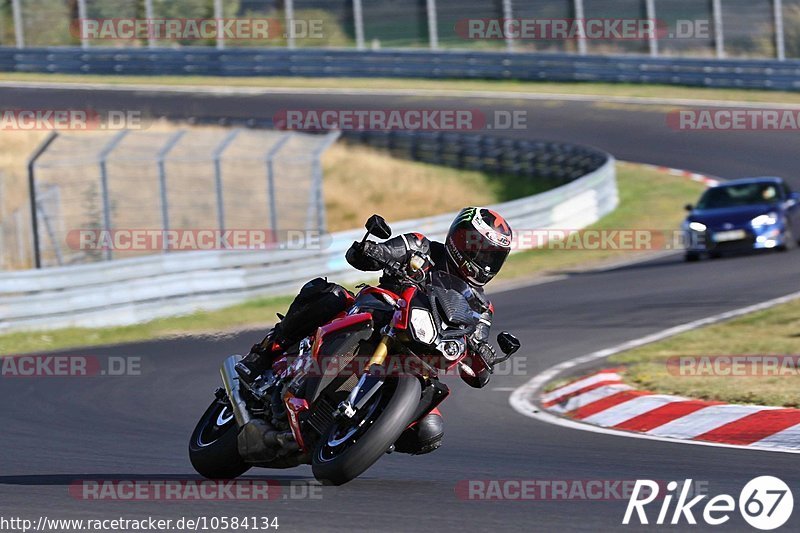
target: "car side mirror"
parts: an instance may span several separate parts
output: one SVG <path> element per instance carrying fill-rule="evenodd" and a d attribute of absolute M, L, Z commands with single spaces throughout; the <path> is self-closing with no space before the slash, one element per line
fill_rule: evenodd
<path fill-rule="evenodd" d="M 517 352 L 521 346 L 520 341 L 512 334 L 506 331 L 500 332 L 497 337 L 497 341 L 501 351 L 507 356 L 510 356 Z"/>
<path fill-rule="evenodd" d="M 685 210 L 689 212 L 693 211 L 694 207 L 692 204 L 686 204 L 684 207 Z"/>
<path fill-rule="evenodd" d="M 381 239 L 388 239 L 392 233 L 390 226 L 386 222 L 380 215 L 375 214 L 370 217 L 364 226 L 370 234 Z"/>

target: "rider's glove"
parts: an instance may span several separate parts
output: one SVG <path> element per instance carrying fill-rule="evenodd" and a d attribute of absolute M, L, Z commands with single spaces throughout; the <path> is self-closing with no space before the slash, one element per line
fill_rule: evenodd
<path fill-rule="evenodd" d="M 349 264 L 355 268 L 365 271 L 374 271 L 380 269 L 380 265 L 368 256 L 365 252 L 367 241 L 366 243 L 358 242 L 354 242 L 350 247 L 346 253 L 346 259 Z"/>
<path fill-rule="evenodd" d="M 365 241 L 361 247 L 361 253 L 366 257 L 373 260 L 381 262 L 386 262 L 387 258 L 385 256 L 384 250 L 381 244 L 370 241 Z"/>
<path fill-rule="evenodd" d="M 476 348 L 477 354 L 484 360 L 487 365 L 490 372 L 493 372 L 493 367 L 494 363 L 497 358 L 496 352 L 492 346 L 488 343 L 480 343 Z"/>
<path fill-rule="evenodd" d="M 382 269 L 389 265 L 391 258 L 383 244 L 370 241 L 363 242 L 354 242 L 348 250 L 346 254 L 346 260 L 352 266 L 360 270 L 367 271 L 377 271 Z"/>
<path fill-rule="evenodd" d="M 354 241 L 349 248 L 346 253 L 347 256 L 363 257 L 364 251 L 364 242 Z"/>

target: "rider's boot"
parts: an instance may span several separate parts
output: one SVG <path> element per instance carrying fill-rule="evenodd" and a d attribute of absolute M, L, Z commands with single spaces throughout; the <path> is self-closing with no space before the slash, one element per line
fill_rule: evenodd
<path fill-rule="evenodd" d="M 401 435 L 394 445 L 397 452 L 418 455 L 429 453 L 439 448 L 442 442 L 444 429 L 442 417 L 437 408 L 407 428 Z"/>
<path fill-rule="evenodd" d="M 241 380 L 251 384 L 260 376 L 272 367 L 276 355 L 281 353 L 281 348 L 280 343 L 276 342 L 277 332 L 274 327 L 262 342 L 254 345 L 251 349 L 249 354 L 236 364 L 235 368 Z"/>

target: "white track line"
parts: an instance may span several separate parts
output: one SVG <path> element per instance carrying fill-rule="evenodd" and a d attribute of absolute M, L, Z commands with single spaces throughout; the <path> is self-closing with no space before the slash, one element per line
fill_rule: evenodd
<path fill-rule="evenodd" d="M 500 100 L 594 102 L 646 105 L 700 106 L 720 108 L 777 109 L 800 110 L 800 104 L 791 104 L 774 102 L 728 101 L 701 99 L 646 97 L 558 93 L 542 93 L 445 89 L 318 88 L 300 87 L 240 87 L 205 85 L 182 85 L 122 83 L 20 81 L 0 81 L 0 88 L 55 89 L 124 91 L 150 91 L 189 94 L 235 95 L 252 96 L 277 94 L 304 95 L 375 96 L 469 98 Z"/>
<path fill-rule="evenodd" d="M 671 437 L 644 434 L 612 429 L 588 424 L 565 418 L 540 409 L 536 401 L 543 387 L 563 373 L 577 366 L 601 360 L 615 354 L 677 335 L 689 331 L 751 313 L 764 310 L 800 298 L 800 291 L 756 304 L 725 312 L 670 328 L 566 361 L 552 367 L 539 374 L 517 389 L 509 396 L 510 406 L 519 413 L 546 423 L 590 432 L 641 439 L 696 445 L 787 453 L 800 453 L 800 449 L 795 450 L 771 447 L 775 443 L 767 441 L 762 446 L 757 443 L 748 446 L 679 439 Z M 794 430 L 792 434 L 800 433 L 799 429 L 789 428 Z"/>

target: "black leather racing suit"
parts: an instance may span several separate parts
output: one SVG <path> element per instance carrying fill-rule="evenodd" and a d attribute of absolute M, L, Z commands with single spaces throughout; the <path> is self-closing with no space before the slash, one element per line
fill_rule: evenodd
<path fill-rule="evenodd" d="M 355 242 L 347 252 L 346 257 L 349 264 L 362 271 L 377 271 L 382 269 L 381 263 L 388 264 L 396 262 L 405 266 L 415 251 L 429 256 L 434 264 L 432 268 L 457 275 L 457 271 L 451 264 L 447 255 L 444 244 L 429 240 L 420 233 L 407 233 L 393 238 L 382 243 L 367 241 L 363 243 Z M 460 374 L 463 380 L 472 387 L 479 388 L 483 387 L 488 383 L 496 355 L 488 341 L 493 311 L 493 307 L 486 297 L 482 289 L 471 285 L 475 297 L 468 300 L 472 309 L 480 314 L 478 326 L 470 339 L 471 352 L 470 357 L 466 358 L 460 370 Z"/>

